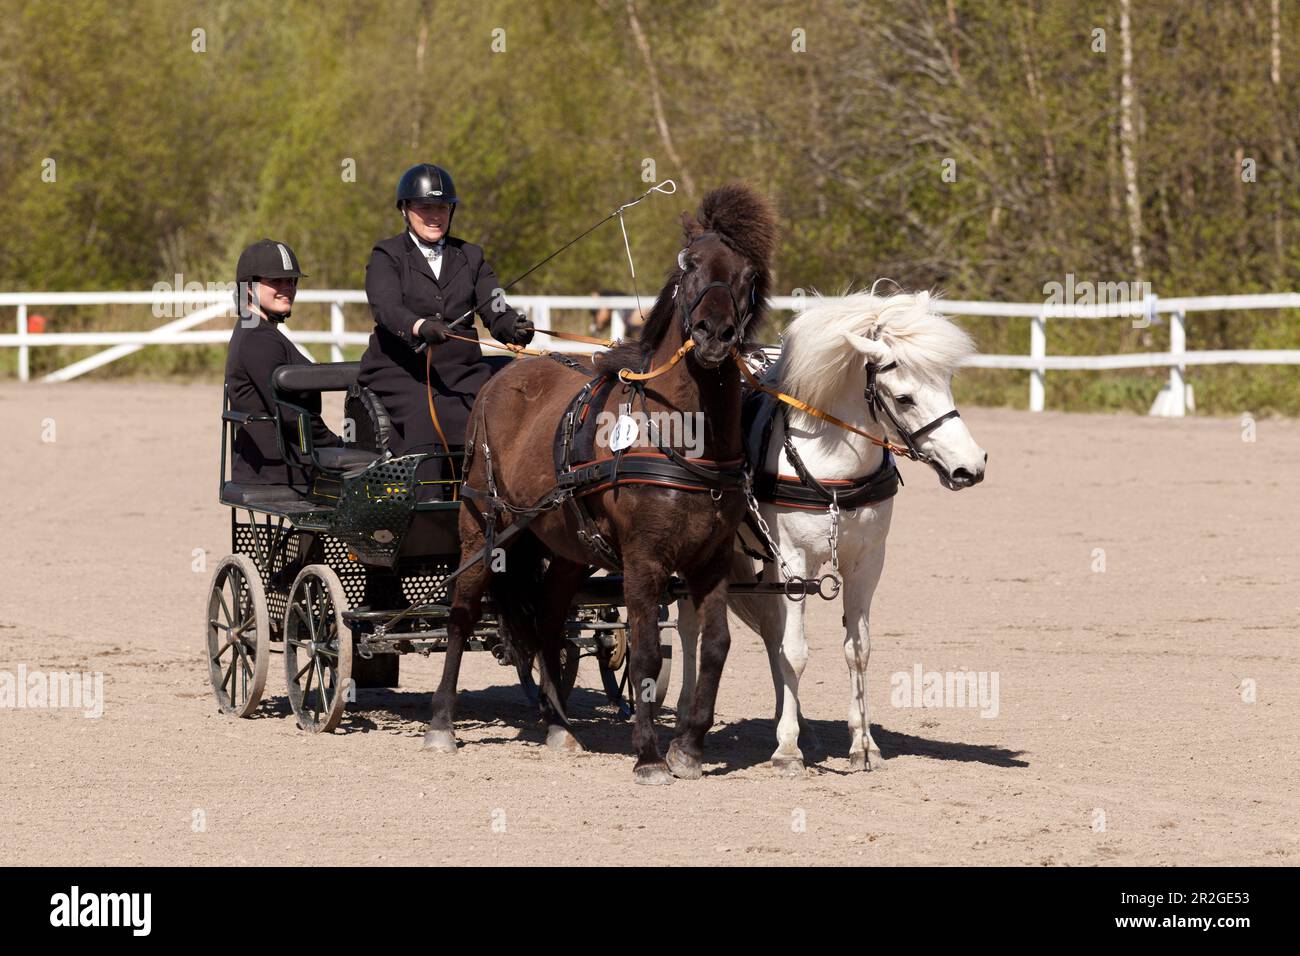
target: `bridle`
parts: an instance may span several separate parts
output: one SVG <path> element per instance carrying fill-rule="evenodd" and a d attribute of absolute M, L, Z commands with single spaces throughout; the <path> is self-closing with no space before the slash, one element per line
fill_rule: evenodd
<path fill-rule="evenodd" d="M 717 279 L 705 285 L 688 305 L 680 299 L 684 342 L 669 360 L 656 369 L 643 372 L 635 372 L 628 368 L 620 369 L 617 374 L 618 379 L 625 384 L 647 381 L 666 373 L 695 348 L 691 327 L 691 317 L 706 294 L 714 288 L 726 288 L 733 307 L 733 314 L 738 327 L 738 334 L 730 349 L 730 354 L 740 367 L 743 375 L 748 373 L 739 351 L 745 339 L 747 325 L 752 320 L 757 300 L 756 292 L 758 277 L 754 277 L 750 285 L 748 308 L 743 312 L 730 283 Z M 677 303 L 683 281 L 690 271 L 685 264 L 685 250 L 694 242 L 706 237 L 716 237 L 716 233 L 703 233 L 693 239 L 679 254 L 679 267 L 683 270 L 671 293 L 672 300 Z"/>
<path fill-rule="evenodd" d="M 868 362 L 865 367 L 867 381 L 864 394 L 873 422 L 879 423 L 877 409 L 885 416 L 903 442 L 908 456 L 911 460 L 935 466 L 934 460 L 920 451 L 918 441 L 951 418 L 961 417 L 956 407 L 921 427 L 909 432 L 903 425 L 895 413 L 884 401 L 877 384 L 877 375 L 881 372 L 889 371 L 897 367 L 896 360 L 884 365 L 878 365 L 874 362 Z"/>
<path fill-rule="evenodd" d="M 726 290 L 733 306 L 733 315 L 738 325 L 737 345 L 744 341 L 746 328 L 753 315 L 756 302 L 756 293 L 757 275 L 750 283 L 748 307 L 742 312 L 740 304 L 730 283 L 720 280 L 715 280 L 705 285 L 687 307 L 685 300 L 681 301 L 683 329 L 688 341 L 691 337 L 691 317 L 705 296 L 714 288 L 722 288 Z M 720 238 L 715 232 L 705 232 L 691 240 L 679 255 L 679 264 L 683 264 L 686 250 L 695 242 L 705 238 Z M 684 270 L 682 277 L 674 288 L 673 296 L 675 300 L 689 270 Z"/>

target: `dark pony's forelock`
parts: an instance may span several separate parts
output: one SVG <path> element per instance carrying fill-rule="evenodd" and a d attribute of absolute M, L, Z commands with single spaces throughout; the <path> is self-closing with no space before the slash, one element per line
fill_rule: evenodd
<path fill-rule="evenodd" d="M 753 285 L 753 311 L 745 331 L 745 343 L 749 344 L 766 314 L 770 286 L 771 264 L 778 236 L 777 217 L 770 201 L 749 184 L 738 183 L 720 186 L 706 194 L 700 206 L 693 232 L 691 222 L 687 223 L 686 244 L 703 232 L 714 232 L 729 248 L 748 261 L 754 270 Z M 627 367 L 642 369 L 669 329 L 677 313 L 673 291 L 683 278 L 683 271 L 674 265 L 659 293 L 638 339 L 621 341 L 596 359 L 596 368 L 601 371 Z M 740 304 L 743 311 L 747 304 L 743 300 Z"/>

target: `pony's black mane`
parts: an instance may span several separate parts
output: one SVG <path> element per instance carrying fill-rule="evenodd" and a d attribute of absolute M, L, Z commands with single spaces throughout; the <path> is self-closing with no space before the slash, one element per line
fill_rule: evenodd
<path fill-rule="evenodd" d="M 683 273 L 680 268 L 673 268 L 659 293 L 638 338 L 622 339 L 596 358 L 595 365 L 598 372 L 625 368 L 644 370 L 651 356 L 666 333 L 676 313 L 676 302 L 671 293 L 674 287 L 679 283 Z"/>
<path fill-rule="evenodd" d="M 776 216 L 770 202 L 750 186 L 743 184 L 731 184 L 709 191 L 702 202 L 693 233 L 691 223 L 687 223 L 686 243 L 705 231 L 715 233 L 728 247 L 747 260 L 754 269 L 754 309 L 745 331 L 745 344 L 750 344 L 766 312 L 766 302 L 770 286 L 770 269 L 777 236 Z M 644 324 L 639 338 L 620 341 L 596 359 L 595 366 L 598 372 L 623 368 L 644 369 L 679 313 L 672 293 L 685 275 L 680 267 L 674 267 L 669 273 Z"/>

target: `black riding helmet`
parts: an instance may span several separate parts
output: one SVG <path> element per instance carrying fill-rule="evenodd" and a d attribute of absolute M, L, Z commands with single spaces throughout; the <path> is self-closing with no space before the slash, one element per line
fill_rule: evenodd
<path fill-rule="evenodd" d="M 250 293 L 250 283 L 260 279 L 295 278 L 306 277 L 293 250 L 287 244 L 269 239 L 262 239 L 245 248 L 239 257 L 236 269 L 237 288 L 233 296 L 241 318 L 249 317 L 248 305 Z"/>
<path fill-rule="evenodd" d="M 238 259 L 236 281 L 243 282 L 259 279 L 288 278 L 301 278 L 307 275 L 300 270 L 298 258 L 287 244 L 269 239 L 262 239 L 245 248 Z"/>
<path fill-rule="evenodd" d="M 447 202 L 455 207 L 459 202 L 451 176 L 444 168 L 433 164 L 422 163 L 409 168 L 399 179 L 396 192 L 396 207 L 401 210 L 406 202 L 416 200 L 423 200 Z"/>

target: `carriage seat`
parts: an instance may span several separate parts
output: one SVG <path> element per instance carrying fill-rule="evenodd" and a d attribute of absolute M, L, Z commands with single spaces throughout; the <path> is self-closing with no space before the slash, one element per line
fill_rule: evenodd
<path fill-rule="evenodd" d="M 221 504 L 264 508 L 277 511 L 286 510 L 310 510 L 316 507 L 303 493 L 285 485 L 257 484 L 244 484 L 231 481 L 227 481 L 222 484 L 220 498 Z"/>
<path fill-rule="evenodd" d="M 341 446 L 312 447 L 312 455 L 315 465 L 326 474 L 341 475 L 359 472 L 386 455 L 386 442 L 374 442 L 376 413 L 383 416 L 383 436 L 386 440 L 387 418 L 377 400 L 366 390 L 356 384 L 360 369 L 360 362 L 280 366 L 273 374 L 272 381 L 277 397 L 298 392 L 346 391 L 345 416 L 352 419 L 356 434 L 353 441 Z M 370 401 L 357 405 L 353 396 L 368 396 Z"/>
<path fill-rule="evenodd" d="M 363 469 L 382 457 L 382 453 L 361 448 L 346 446 L 329 446 L 314 448 L 314 455 L 316 462 L 323 471 L 344 473 Z"/>

